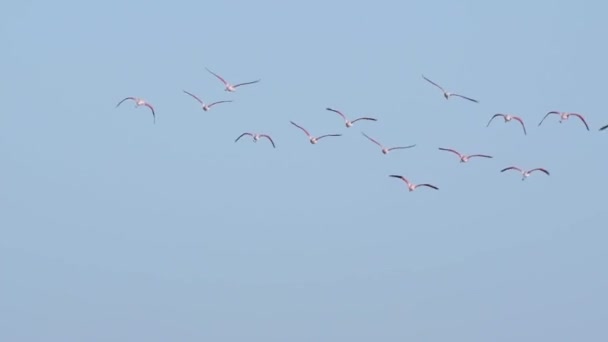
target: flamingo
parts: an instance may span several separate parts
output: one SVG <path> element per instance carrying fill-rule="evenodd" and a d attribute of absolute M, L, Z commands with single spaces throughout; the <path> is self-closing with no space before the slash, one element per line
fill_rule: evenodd
<path fill-rule="evenodd" d="M 352 127 L 354 123 L 360 120 L 366 120 L 373 121 L 377 121 L 377 119 L 369 117 L 364 117 L 358 118 L 352 121 L 348 120 L 344 114 L 340 111 L 335 109 L 330 108 L 326 108 L 326 110 L 334 112 L 338 114 L 345 120 L 345 124 L 347 128 L 348 128 Z"/>
<path fill-rule="evenodd" d="M 153 106 L 143 99 L 142 98 L 132 97 L 127 97 L 122 100 L 116 105 L 116 108 L 120 106 L 123 102 L 127 100 L 131 100 L 135 102 L 135 108 L 139 107 L 140 106 L 144 106 L 148 107 L 152 111 L 154 123 L 155 123 L 155 112 Z"/>
<path fill-rule="evenodd" d="M 275 148 L 276 148 L 275 144 L 270 136 L 265 134 L 254 133 L 244 132 L 246 133 L 242 133 L 237 139 L 236 137 L 235 143 L 242 137 L 246 135 L 248 135 L 252 137 L 254 142 L 256 142 L 261 138 L 263 137 L 268 139 L 271 143 L 274 149 Z"/>
<path fill-rule="evenodd" d="M 455 96 L 460 97 L 467 100 L 477 103 L 479 103 L 479 101 L 465 96 L 459 94 L 453 93 L 447 91 L 441 86 L 422 75 L 423 78 L 430 83 L 437 87 L 442 91 L 444 96 L 446 100 L 449 99 L 450 96 Z"/>
<path fill-rule="evenodd" d="M 546 114 L 538 125 L 539 127 L 542 123 L 549 115 L 554 114 L 559 115 L 559 123 L 561 123 L 564 121 L 568 120 L 570 116 L 574 116 L 579 118 L 583 123 L 588 131 L 590 130 L 588 125 L 586 121 L 583 116 L 577 113 L 567 112 L 551 111 Z"/>
<path fill-rule="evenodd" d="M 508 114 L 503 114 L 500 113 L 493 115 L 491 119 L 489 121 L 486 127 L 490 127 L 489 126 L 493 119 L 499 116 L 501 116 L 504 118 L 504 122 L 506 123 L 510 121 L 515 120 L 519 121 L 522 126 L 523 130 L 525 135 L 527 135 L 526 129 L 523 120 L 519 117 L 514 115 Z"/>
<path fill-rule="evenodd" d="M 601 131 L 602 131 L 608 128 L 608 125 L 606 125 L 602 127 L 598 130 Z"/>
<path fill-rule="evenodd" d="M 460 153 L 453 149 L 445 148 L 439 148 L 439 150 L 452 152 L 452 153 L 456 154 L 460 158 L 460 162 L 463 163 L 464 163 L 468 162 L 470 158 L 474 157 L 493 158 L 492 156 L 480 154 L 466 155 L 464 155 Z"/>
<path fill-rule="evenodd" d="M 543 168 L 536 168 L 526 171 L 525 171 L 520 168 L 514 166 L 510 166 L 501 170 L 501 172 L 504 172 L 508 170 L 514 170 L 519 171 L 522 175 L 522 181 L 526 179 L 532 172 L 536 171 L 540 171 L 546 174 L 546 175 L 550 175 L 549 171 Z"/>
<path fill-rule="evenodd" d="M 254 81 L 235 84 L 234 85 L 228 82 L 223 78 L 217 74 L 206 68 L 207 71 L 217 77 L 220 81 L 224 83 L 225 87 L 225 91 L 231 92 L 235 92 L 237 87 L 239 87 L 245 85 L 253 84 L 261 81 L 261 79 L 256 80 Z"/>
<path fill-rule="evenodd" d="M 397 147 L 387 148 L 385 147 L 377 141 L 362 132 L 363 135 L 371 141 L 376 144 L 382 148 L 381 152 L 386 155 L 387 154 L 392 150 L 399 149 L 405 149 L 412 148 L 416 146 L 416 144 L 411 145 L 403 147 Z"/>
<path fill-rule="evenodd" d="M 292 125 L 293 125 L 301 129 L 308 137 L 311 144 L 316 144 L 318 141 L 319 140 L 325 137 L 333 136 L 338 137 L 336 136 L 341 136 L 341 134 L 328 134 L 317 137 L 312 136 L 307 130 L 297 124 L 292 121 L 290 121 Z"/>
<path fill-rule="evenodd" d="M 399 178 L 404 181 L 407 185 L 409 191 L 411 192 L 415 190 L 416 188 L 424 186 L 437 190 L 439 190 L 439 188 L 433 185 L 429 184 L 414 184 L 412 183 L 407 179 L 403 176 L 399 175 L 389 175 L 389 177 L 398 178 Z"/>
<path fill-rule="evenodd" d="M 200 98 L 193 94 L 184 90 L 182 91 L 195 99 L 202 105 L 202 109 L 205 111 L 209 111 L 211 108 L 213 106 L 217 104 L 221 103 L 234 102 L 230 100 L 220 101 L 215 102 L 208 104 L 204 103 Z"/>

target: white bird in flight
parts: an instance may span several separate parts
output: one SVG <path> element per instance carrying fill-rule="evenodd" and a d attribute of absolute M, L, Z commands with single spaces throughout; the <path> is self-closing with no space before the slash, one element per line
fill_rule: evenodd
<path fill-rule="evenodd" d="M 223 78 L 217 74 L 206 68 L 207 71 L 215 76 L 225 85 L 225 89 L 223 90 L 230 92 L 235 92 L 237 87 L 239 87 L 245 85 L 253 84 L 261 81 L 261 79 L 256 80 L 254 81 L 235 84 L 234 85 L 228 82 Z"/>
<path fill-rule="evenodd" d="M 465 96 L 459 94 L 453 93 L 447 91 L 441 86 L 422 75 L 422 76 L 424 79 L 438 88 L 442 91 L 444 96 L 446 100 L 450 98 L 448 97 L 455 96 L 477 103 L 479 103 L 479 101 Z"/>
<path fill-rule="evenodd" d="M 445 148 L 439 148 L 439 150 L 452 152 L 452 153 L 456 154 L 459 158 L 461 163 L 465 163 L 469 161 L 470 158 L 474 157 L 493 158 L 492 156 L 481 154 L 464 155 L 453 149 Z"/>
<path fill-rule="evenodd" d="M 500 170 L 502 171 L 500 172 L 504 172 L 508 170 L 514 170 L 519 171 L 522 175 L 522 181 L 529 177 L 531 173 L 535 171 L 539 171 L 545 173 L 546 175 L 550 175 L 549 171 L 543 168 L 536 168 L 526 171 L 518 167 L 512 166 Z"/>
<path fill-rule="evenodd" d="M 377 121 L 377 119 L 369 117 L 361 117 L 351 121 L 347 119 L 347 118 L 341 111 L 334 109 L 330 108 L 326 108 L 326 110 L 334 112 L 338 114 L 345 120 L 345 124 L 347 128 L 348 128 L 352 127 L 354 123 L 360 120 L 366 120 L 373 121 Z"/>
<path fill-rule="evenodd" d="M 493 119 L 499 116 L 503 117 L 505 123 L 515 120 L 519 122 L 521 125 L 523 129 L 525 135 L 527 135 L 526 129 L 523 120 L 519 117 L 514 115 L 498 113 L 499 114 L 494 114 L 490 120 L 489 121 L 486 127 L 489 127 L 490 123 L 494 120 Z"/>
<path fill-rule="evenodd" d="M 411 145 L 403 147 L 397 147 L 387 148 L 385 147 L 380 143 L 374 139 L 362 132 L 363 135 L 368 139 L 382 148 L 381 152 L 386 155 L 387 154 L 391 151 L 393 150 L 400 149 L 405 149 L 412 148 L 416 146 L 416 144 Z"/>
<path fill-rule="evenodd" d="M 403 176 L 399 175 L 389 175 L 389 177 L 398 178 L 404 181 L 406 184 L 410 192 L 415 190 L 416 188 L 421 187 L 428 187 L 437 190 L 439 190 L 439 188 L 431 184 L 426 184 L 428 183 L 422 184 L 414 184 L 412 183 L 407 179 Z"/>
<path fill-rule="evenodd" d="M 564 121 L 568 120 L 570 116 L 574 116 L 579 118 L 585 126 L 588 131 L 590 130 L 588 125 L 586 121 L 582 115 L 577 113 L 567 112 L 551 111 L 546 114 L 538 125 L 539 127 L 542 123 L 549 115 L 554 114 L 559 116 L 559 123 L 561 123 Z"/>
<path fill-rule="evenodd" d="M 301 129 L 308 137 L 311 144 L 316 144 L 318 141 L 319 140 L 325 137 L 326 137 L 335 136 L 333 137 L 341 136 L 341 134 L 328 134 L 317 137 L 312 136 L 308 131 L 294 122 L 292 121 L 290 121 L 292 125 L 293 125 Z"/>
<path fill-rule="evenodd" d="M 276 148 L 275 144 L 271 137 L 270 136 L 266 134 L 262 134 L 256 133 L 245 132 L 238 137 L 236 138 L 235 143 L 242 137 L 246 135 L 248 135 L 252 137 L 254 142 L 257 142 L 261 137 L 268 139 L 271 143 L 274 149 L 275 148 Z"/>
<path fill-rule="evenodd" d="M 193 94 L 187 91 L 183 90 L 183 92 L 189 95 L 198 101 L 201 105 L 203 110 L 206 111 L 208 111 L 212 108 L 211 107 L 217 104 L 223 103 L 234 102 L 230 100 L 219 101 L 208 104 L 204 103 L 200 98 Z"/>
<path fill-rule="evenodd" d="M 152 105 L 148 103 L 148 102 L 141 98 L 133 97 L 127 97 L 122 100 L 116 105 L 116 108 L 120 106 L 123 102 L 127 100 L 131 100 L 135 102 L 135 108 L 139 107 L 140 106 L 145 106 L 149 108 L 152 111 L 154 123 L 155 123 L 155 111 Z"/>

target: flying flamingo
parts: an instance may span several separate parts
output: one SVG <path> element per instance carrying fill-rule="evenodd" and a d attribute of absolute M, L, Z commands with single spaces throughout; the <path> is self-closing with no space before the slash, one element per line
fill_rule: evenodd
<path fill-rule="evenodd" d="M 522 181 L 526 179 L 532 172 L 536 171 L 540 171 L 546 174 L 546 175 L 550 175 L 549 171 L 543 168 L 536 168 L 526 171 L 525 171 L 520 168 L 514 166 L 510 166 L 501 170 L 501 172 L 503 172 L 509 170 L 514 170 L 519 171 L 522 175 Z"/>
<path fill-rule="evenodd" d="M 526 129 L 523 120 L 519 117 L 514 115 L 508 114 L 503 114 L 500 113 L 493 115 L 491 119 L 489 121 L 486 127 L 490 127 L 489 126 L 493 119 L 499 116 L 503 117 L 504 118 L 504 122 L 506 123 L 510 121 L 515 120 L 519 121 L 522 126 L 523 130 L 525 135 L 527 135 Z"/>
<path fill-rule="evenodd" d="M 235 143 L 242 137 L 246 135 L 248 135 L 252 137 L 254 142 L 256 142 L 261 138 L 263 137 L 268 139 L 271 143 L 274 148 L 276 148 L 275 144 L 270 136 L 265 134 L 253 133 L 246 132 L 242 134 L 237 138 L 236 137 Z"/>
<path fill-rule="evenodd" d="M 460 153 L 453 149 L 445 148 L 439 148 L 439 150 L 452 152 L 452 153 L 456 154 L 460 158 L 460 162 L 463 163 L 464 163 L 468 162 L 470 158 L 474 157 L 493 158 L 492 156 L 480 154 L 466 155 L 464 155 Z"/>
<path fill-rule="evenodd" d="M 200 98 L 193 94 L 184 90 L 182 91 L 195 99 L 202 105 L 202 109 L 205 111 L 209 111 L 211 108 L 213 106 L 217 104 L 221 103 L 234 102 L 230 100 L 220 101 L 215 102 L 208 104 L 204 103 Z"/>
<path fill-rule="evenodd" d="M 253 84 L 261 81 L 261 79 L 255 80 L 256 81 L 246 82 L 232 85 L 223 78 L 217 74 L 206 68 L 207 71 L 217 77 L 220 81 L 224 83 L 225 87 L 225 91 L 231 92 L 235 92 L 237 87 L 245 85 Z"/>
<path fill-rule="evenodd" d="M 554 114 L 559 115 L 559 123 L 561 123 L 564 121 L 568 120 L 570 116 L 574 116 L 579 118 L 583 123 L 588 131 L 589 131 L 589 127 L 586 121 L 583 116 L 577 113 L 565 112 L 553 111 L 551 111 L 546 114 L 538 125 L 539 127 L 542 123 L 549 115 Z"/>
<path fill-rule="evenodd" d="M 598 130 L 600 131 L 604 130 L 608 128 L 608 125 L 606 125 L 602 127 Z"/>
<path fill-rule="evenodd" d="M 369 117 L 364 117 L 358 118 L 352 121 L 348 120 L 344 114 L 338 110 L 330 108 L 326 108 L 326 110 L 334 112 L 338 114 L 345 120 L 345 124 L 347 128 L 348 128 L 352 127 L 354 123 L 360 120 L 364 120 L 377 121 L 377 119 Z"/>
<path fill-rule="evenodd" d="M 433 185 L 429 184 L 414 184 L 412 183 L 407 179 L 403 176 L 399 175 L 389 175 L 389 177 L 399 178 L 404 181 L 407 185 L 408 189 L 410 192 L 415 190 L 416 188 L 424 186 L 429 187 L 436 190 L 439 190 L 439 188 Z"/>
<path fill-rule="evenodd" d="M 325 137 L 333 136 L 338 137 L 336 136 L 341 136 L 341 134 L 328 134 L 317 137 L 312 136 L 307 130 L 297 124 L 292 121 L 290 121 L 292 125 L 293 125 L 301 129 L 308 137 L 311 144 L 316 144 L 318 141 L 319 140 Z"/>
<path fill-rule="evenodd" d="M 386 155 L 387 154 L 392 150 L 399 149 L 406 149 L 411 148 L 416 146 L 415 144 L 413 145 L 402 147 L 397 147 L 387 148 L 385 147 L 377 141 L 362 132 L 363 135 L 371 141 L 376 144 L 382 148 L 381 152 Z"/>
<path fill-rule="evenodd" d="M 450 96 L 456 96 L 473 102 L 478 103 L 479 101 L 465 96 L 454 93 L 449 92 L 447 91 L 441 86 L 422 75 L 423 78 L 430 83 L 437 87 L 442 91 L 444 96 L 446 100 L 449 99 Z"/>
<path fill-rule="evenodd" d="M 123 102 L 127 100 L 131 100 L 135 102 L 135 108 L 139 107 L 140 106 L 145 106 L 151 109 L 153 116 L 154 124 L 155 122 L 155 112 L 153 106 L 143 99 L 134 97 L 127 97 L 122 100 L 116 105 L 116 108 L 120 106 Z"/>

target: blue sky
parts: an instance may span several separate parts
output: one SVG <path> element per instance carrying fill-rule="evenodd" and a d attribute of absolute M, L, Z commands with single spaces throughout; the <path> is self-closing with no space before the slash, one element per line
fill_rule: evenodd
<path fill-rule="evenodd" d="M 66 1 L 13 1 L 0 5 L 1 64 L 0 166 L 0 341 L 374 341 L 606 341 L 608 281 L 605 214 L 608 132 L 597 132 L 608 120 L 604 106 L 604 80 L 608 77 L 605 15 L 608 8 L 600 2 L 535 1 L 335 2 L 237 1 L 224 2 Z M 560 125 L 555 117 L 537 124 L 550 109 L 583 113 L 592 129 L 588 132 L 575 117 Z M 548 168 L 552 175 L 534 174 L 523 183 L 519 174 L 498 172 L 507 165 Z M 236 83 L 262 78 L 261 82 L 228 94 L 205 66 Z M 420 78 L 422 74 L 452 90 L 480 100 L 478 104 L 455 98 L 445 101 L 440 91 Z M 527 137 L 515 123 L 486 123 L 497 112 L 514 113 L 527 121 Z M 143 97 L 156 107 L 156 125 L 147 109 L 115 104 L 126 96 Z M 360 134 L 367 133 L 388 145 L 418 145 L 385 156 Z M 495 156 L 463 164 L 438 146 Z M 278 145 L 275 150 L 265 141 L 233 140 L 244 131 L 268 132 Z M 347 129 L 340 117 L 324 108 L 337 108 L 352 117 L 374 116 L 378 122 L 359 122 Z M 414 182 L 435 184 L 440 191 L 422 188 L 412 192 L 388 174 L 403 174 Z M 291 119 L 316 134 L 343 133 L 312 146 Z M 193 92 L 207 101 L 234 100 L 205 112 L 183 90 Z"/>

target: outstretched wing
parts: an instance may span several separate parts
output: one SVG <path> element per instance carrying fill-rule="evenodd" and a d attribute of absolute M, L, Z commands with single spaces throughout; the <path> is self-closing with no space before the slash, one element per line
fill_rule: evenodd
<path fill-rule="evenodd" d="M 467 156 L 470 158 L 475 157 L 491 158 L 493 158 L 492 156 L 480 154 L 475 154 Z"/>
<path fill-rule="evenodd" d="M 454 96 L 456 96 L 473 102 L 478 103 L 479 103 L 479 101 L 462 95 L 453 93 L 449 95 Z"/>
<path fill-rule="evenodd" d="M 550 175 L 549 171 L 543 168 L 535 168 L 530 170 L 527 172 L 531 173 L 535 171 L 540 171 L 546 174 L 546 175 Z"/>
<path fill-rule="evenodd" d="M 271 143 L 274 149 L 275 148 L 276 148 L 275 144 L 271 137 L 270 136 L 265 134 L 261 134 L 260 137 L 264 137 L 268 139 Z"/>
<path fill-rule="evenodd" d="M 341 134 L 327 134 L 325 135 L 324 135 L 317 137 L 317 140 L 319 140 L 325 137 L 333 137 L 331 136 L 336 137 L 341 136 Z"/>
<path fill-rule="evenodd" d="M 243 133 L 238 137 L 235 139 L 235 143 L 241 138 L 246 135 L 253 136 L 253 134 L 251 133 L 246 132 L 244 133 Z"/>
<path fill-rule="evenodd" d="M 438 148 L 439 150 L 452 152 L 453 153 L 457 155 L 461 158 L 462 158 L 462 154 L 458 152 L 455 150 L 447 148 Z"/>
<path fill-rule="evenodd" d="M 305 129 L 294 122 L 292 121 L 290 121 L 292 125 L 293 125 L 299 128 L 309 137 L 311 137 L 310 133 Z"/>
<path fill-rule="evenodd" d="M 345 120 L 347 120 L 346 116 L 340 111 L 335 109 L 329 108 L 330 107 L 326 108 L 326 110 L 334 112 L 338 114 Z"/>
<path fill-rule="evenodd" d="M 404 176 L 398 175 L 389 175 L 389 177 L 398 178 L 404 181 L 409 186 L 410 183 L 408 179 L 407 180 Z"/>
<path fill-rule="evenodd" d="M 523 170 L 519 168 L 514 166 L 510 166 L 510 167 L 505 168 L 500 171 L 500 172 L 504 172 L 510 170 L 516 170 L 520 172 L 523 172 Z"/>
<path fill-rule="evenodd" d="M 550 115 L 553 114 L 557 114 L 557 115 L 561 114 L 557 111 L 551 111 L 547 113 L 539 123 L 538 126 L 540 126 L 545 119 Z"/>
<path fill-rule="evenodd" d="M 382 147 L 384 146 L 377 141 L 370 137 L 364 133 L 362 132 L 363 135 L 371 141 L 381 147 Z"/>
<path fill-rule="evenodd" d="M 415 144 L 411 145 L 402 147 L 393 147 L 388 149 L 388 151 L 399 149 L 405 149 L 412 148 L 416 146 Z"/>
<path fill-rule="evenodd" d="M 143 105 L 151 109 L 153 116 L 154 124 L 155 122 L 155 111 L 153 107 L 153 106 L 148 103 L 146 103 Z"/>
<path fill-rule="evenodd" d="M 261 79 L 259 79 L 254 81 L 248 82 L 240 83 L 233 86 L 234 87 L 236 88 L 240 86 L 252 84 L 257 83 L 261 81 Z"/>
<path fill-rule="evenodd" d="M 527 134 L 524 122 L 523 121 L 520 117 L 515 116 L 511 117 L 516 120 L 521 124 L 525 135 L 527 135 Z"/>
<path fill-rule="evenodd" d="M 589 127 L 586 121 L 582 115 L 575 113 L 571 113 L 569 114 L 577 117 L 584 123 L 584 124 L 587 130 L 589 131 Z"/>
<path fill-rule="evenodd" d="M 489 119 L 487 126 L 485 127 L 489 127 L 490 123 L 494 120 L 493 119 L 499 116 L 505 117 L 505 114 L 497 113 L 498 114 L 494 114 L 490 120 Z"/>
<path fill-rule="evenodd" d="M 137 99 L 133 97 L 126 97 L 117 104 L 116 107 L 120 106 L 123 102 L 127 100 L 131 100 L 136 101 Z"/>
<path fill-rule="evenodd" d="M 377 119 L 369 117 L 360 117 L 362 118 L 358 118 L 352 121 L 352 123 L 354 123 L 360 120 L 366 120 L 373 121 L 377 121 Z"/>
<path fill-rule="evenodd" d="M 222 77 L 208 69 L 207 67 L 206 69 L 207 71 L 212 74 L 216 77 L 227 86 L 228 84 L 228 82 L 222 78 Z"/>
<path fill-rule="evenodd" d="M 200 98 L 193 94 L 187 91 L 183 90 L 183 92 L 189 95 L 195 99 L 201 104 L 204 104 L 202 100 Z"/>
<path fill-rule="evenodd" d="M 425 186 L 423 187 L 427 187 L 437 190 L 439 190 L 439 188 L 433 185 L 425 183 L 426 184 L 419 184 L 414 187 L 416 188 L 421 187 Z"/>
<path fill-rule="evenodd" d="M 445 92 L 444 88 L 439 85 L 436 83 L 427 78 L 423 75 L 421 76 L 427 81 L 440 89 L 445 93 Z"/>
<path fill-rule="evenodd" d="M 231 100 L 225 100 L 223 101 L 219 101 L 209 104 L 208 107 L 211 107 L 217 104 L 223 103 L 234 102 Z"/>
<path fill-rule="evenodd" d="M 598 130 L 601 131 L 602 131 L 608 128 L 608 125 L 606 125 L 602 127 Z"/>

